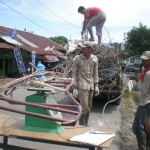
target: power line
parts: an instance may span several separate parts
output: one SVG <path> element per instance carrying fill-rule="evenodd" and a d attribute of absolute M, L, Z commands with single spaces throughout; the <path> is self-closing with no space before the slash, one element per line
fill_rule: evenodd
<path fill-rule="evenodd" d="M 40 10 L 41 13 L 42 11 L 45 15 L 45 12 L 41 10 L 43 10 L 44 9 L 37 7 L 31 3 L 31 0 L 30 2 L 27 0 L 25 1 L 33 7 Z M 64 22 L 65 21 L 63 21 L 54 15 L 52 15 L 54 14 L 50 15 L 47 13 L 46 13 L 49 17 L 53 17 L 54 19 L 54 16 L 56 20 L 57 18 L 57 20 L 62 22 L 63 24 Z M 37 4 L 37 3 L 36 2 L 36 4 Z M 40 4 L 40 6 L 41 6 L 41 5 Z M 65 22 L 65 23 L 66 23 L 67 22 Z"/>
<path fill-rule="evenodd" d="M 50 13 L 62 20 L 66 23 L 67 23 L 74 26 L 75 27 L 80 28 L 80 27 L 68 21 L 56 13 L 52 10 L 39 0 L 33 0 L 41 6 L 43 5 Z"/>
<path fill-rule="evenodd" d="M 57 36 L 58 35 L 45 28 L 33 21 L 19 12 L 14 9 L 10 6 L 2 1 L 0 1 L 2 3 L 6 6 L 9 7 L 9 8 L 23 17 L 34 24 L 43 29 L 46 31 L 47 31 Z"/>

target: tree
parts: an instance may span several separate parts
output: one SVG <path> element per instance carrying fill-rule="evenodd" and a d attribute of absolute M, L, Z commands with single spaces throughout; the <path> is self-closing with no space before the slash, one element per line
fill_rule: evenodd
<path fill-rule="evenodd" d="M 56 37 L 52 37 L 48 38 L 55 42 L 63 46 L 64 46 L 68 43 L 68 39 L 66 37 L 62 36 L 54 36 Z"/>
<path fill-rule="evenodd" d="M 150 52 L 150 29 L 145 26 L 141 23 L 139 23 L 139 27 L 134 27 L 128 32 L 124 34 L 125 45 L 125 49 L 128 56 L 126 57 L 130 57 L 136 55 L 141 55 L 144 51 L 149 50 Z"/>

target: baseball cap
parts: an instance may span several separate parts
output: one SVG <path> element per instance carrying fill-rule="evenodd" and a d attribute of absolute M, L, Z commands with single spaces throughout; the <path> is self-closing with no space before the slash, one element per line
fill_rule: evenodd
<path fill-rule="evenodd" d="M 80 44 L 78 45 L 83 48 L 88 47 L 93 48 L 93 43 L 89 41 L 86 41 Z"/>
<path fill-rule="evenodd" d="M 150 59 L 150 51 L 147 51 L 143 52 L 142 56 L 140 58 L 144 60 L 146 60 Z"/>

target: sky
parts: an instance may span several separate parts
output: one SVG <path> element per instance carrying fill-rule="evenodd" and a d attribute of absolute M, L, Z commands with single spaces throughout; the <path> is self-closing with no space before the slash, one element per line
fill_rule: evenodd
<path fill-rule="evenodd" d="M 103 30 L 103 35 L 102 42 L 106 43 L 111 42 L 117 42 L 119 43 L 124 42 L 124 34 L 130 31 L 134 27 L 138 27 L 140 22 L 148 28 L 150 27 L 150 9 L 149 0 L 0 0 L 0 26 L 4 26 L 10 28 L 29 32 L 49 38 L 50 37 L 60 36 L 64 36 L 72 40 L 76 39 L 81 40 L 81 33 L 82 25 L 84 17 L 77 11 L 79 6 L 90 7 L 98 7 L 102 9 L 106 14 L 107 18 Z M 96 40 L 95 28 L 93 28 L 93 30 Z"/>

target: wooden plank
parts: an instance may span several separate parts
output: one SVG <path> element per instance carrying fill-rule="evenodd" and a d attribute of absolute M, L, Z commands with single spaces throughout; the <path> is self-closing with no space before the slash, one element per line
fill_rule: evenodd
<path fill-rule="evenodd" d="M 106 129 L 93 127 L 77 126 L 70 126 L 65 129 L 63 133 L 59 134 L 53 133 L 38 132 L 32 131 L 21 130 L 21 128 L 24 124 L 24 119 L 22 118 L 17 117 L 13 116 L 9 116 L 1 114 L 0 115 L 0 135 L 8 136 L 13 137 L 27 138 L 35 140 L 43 140 L 55 142 L 62 143 L 74 143 L 80 145 L 77 143 L 68 141 L 68 139 L 76 135 L 78 135 L 82 133 L 84 133 L 92 129 L 94 129 L 100 131 L 115 133 L 115 131 L 110 129 Z M 112 143 L 112 139 L 109 140 L 100 145 L 100 147 L 102 147 L 106 148 L 110 147 L 111 143 Z M 85 143 L 84 145 L 86 145 Z"/>

